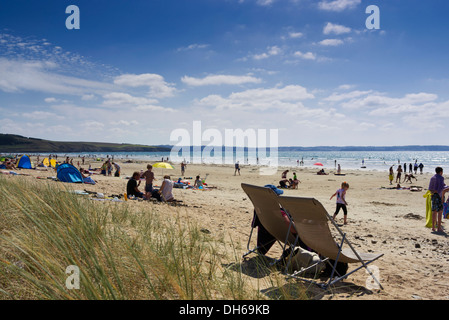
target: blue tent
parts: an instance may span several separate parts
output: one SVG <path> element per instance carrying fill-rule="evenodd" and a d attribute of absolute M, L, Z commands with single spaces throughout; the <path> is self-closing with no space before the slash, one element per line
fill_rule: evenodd
<path fill-rule="evenodd" d="M 83 183 L 84 181 L 83 177 L 78 169 L 72 165 L 67 163 L 63 163 L 57 167 L 57 177 L 60 181 L 64 182 L 73 183 Z"/>
<path fill-rule="evenodd" d="M 19 160 L 18 163 L 17 167 L 20 168 L 28 169 L 32 169 L 31 161 L 28 155 L 22 155 Z"/>

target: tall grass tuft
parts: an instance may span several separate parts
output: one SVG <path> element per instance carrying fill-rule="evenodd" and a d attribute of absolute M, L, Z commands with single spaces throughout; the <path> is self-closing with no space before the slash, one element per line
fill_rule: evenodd
<path fill-rule="evenodd" d="M 171 219 L 152 210 L 150 203 L 140 206 L 135 202 L 114 203 L 93 201 L 71 192 L 67 185 L 61 183 L 37 181 L 19 177 L 0 178 L 0 299 L 236 299 L 261 299 L 259 291 L 246 284 L 241 274 L 224 268 L 221 259 L 225 258 L 218 241 L 201 231 L 194 223 L 182 220 L 176 212 L 177 208 L 167 206 Z M 71 274 L 66 272 L 68 266 L 79 267 L 79 289 L 70 289 L 65 282 Z"/>

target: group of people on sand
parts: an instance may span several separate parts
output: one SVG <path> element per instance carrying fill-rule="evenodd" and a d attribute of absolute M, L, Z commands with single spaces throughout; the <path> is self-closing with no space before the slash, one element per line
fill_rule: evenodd
<path fill-rule="evenodd" d="M 413 182 L 412 179 L 418 180 L 415 176 L 411 170 L 408 174 L 405 170 L 404 172 L 404 180 L 402 181 L 403 183 L 408 182 L 412 183 Z M 395 182 L 397 183 L 401 183 L 402 175 L 403 169 L 402 171 L 402 166 L 398 166 L 396 175 L 396 179 Z M 389 170 L 389 177 L 390 185 L 394 184 L 393 183 L 394 177 L 394 170 L 392 165 Z"/>
<path fill-rule="evenodd" d="M 287 173 L 288 175 L 289 170 L 286 170 L 282 172 L 281 179 L 279 182 L 279 187 L 281 188 L 298 189 L 298 185 L 302 182 L 297 178 L 297 176 L 295 172 L 293 172 L 293 178 L 287 178 Z"/>
<path fill-rule="evenodd" d="M 407 167 L 405 163 L 403 167 L 402 165 L 398 165 L 397 169 L 396 170 L 396 178 L 395 182 L 397 183 L 401 183 L 402 176 L 402 173 L 404 173 L 404 179 L 402 182 L 408 182 L 412 183 L 412 179 L 418 180 L 415 176 L 419 167 L 421 175 L 422 173 L 423 167 L 424 167 L 421 162 L 418 166 L 416 162 L 414 171 L 411 162 L 409 168 L 409 173 L 407 173 Z M 394 165 L 391 165 L 389 169 L 389 176 L 390 186 L 393 182 L 394 178 L 394 168 L 393 170 Z"/>
<path fill-rule="evenodd" d="M 2 167 L 4 167 L 4 169 L 11 170 L 16 170 L 16 161 L 12 159 L 7 159 L 2 163 L 0 165 Z"/>
<path fill-rule="evenodd" d="M 148 163 L 146 171 L 142 173 L 134 172 L 132 176 L 129 180 L 127 184 L 127 190 L 126 188 L 128 198 L 141 198 L 147 200 L 154 198 L 159 201 L 163 201 L 170 202 L 175 201 L 175 199 L 172 192 L 174 183 L 169 177 L 171 176 L 165 175 L 160 188 L 158 189 L 153 188 L 153 181 L 156 180 L 153 172 L 152 171 L 152 165 Z M 141 179 L 145 180 L 144 192 L 142 192 L 138 189 L 141 183 Z"/>
<path fill-rule="evenodd" d="M 113 167 L 116 170 L 114 174 L 115 177 L 120 177 L 120 166 L 115 162 L 108 158 L 108 160 L 104 162 L 101 168 L 101 174 L 106 176 L 112 176 Z"/>

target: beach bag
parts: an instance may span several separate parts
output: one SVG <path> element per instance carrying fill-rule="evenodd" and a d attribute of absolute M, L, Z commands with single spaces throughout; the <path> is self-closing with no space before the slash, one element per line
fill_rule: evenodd
<path fill-rule="evenodd" d="M 318 254 L 314 252 L 309 251 L 299 247 L 295 252 L 291 259 L 291 263 L 290 265 L 292 269 L 298 271 L 315 265 L 314 267 L 307 270 L 304 274 L 307 275 L 313 275 L 321 273 L 325 268 L 325 262 L 320 262 L 321 260 Z"/>

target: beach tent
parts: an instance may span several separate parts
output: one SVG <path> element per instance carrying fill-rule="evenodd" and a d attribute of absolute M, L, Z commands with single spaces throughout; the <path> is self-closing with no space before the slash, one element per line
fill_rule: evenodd
<path fill-rule="evenodd" d="M 83 177 L 78 169 L 72 165 L 67 163 L 63 163 L 57 167 L 57 177 L 60 181 L 64 182 L 73 183 L 83 183 L 84 181 Z"/>
<path fill-rule="evenodd" d="M 46 157 L 43 161 L 43 163 L 46 167 L 50 167 L 50 166 L 54 168 L 56 167 L 56 160 L 54 159 L 50 159 L 50 160 L 47 158 Z"/>
<path fill-rule="evenodd" d="M 43 162 L 42 162 L 44 166 L 49 167 L 50 165 L 49 159 L 48 158 L 44 158 Z"/>
<path fill-rule="evenodd" d="M 20 168 L 28 169 L 32 169 L 31 161 L 28 155 L 22 155 L 19 159 L 17 167 Z"/>

